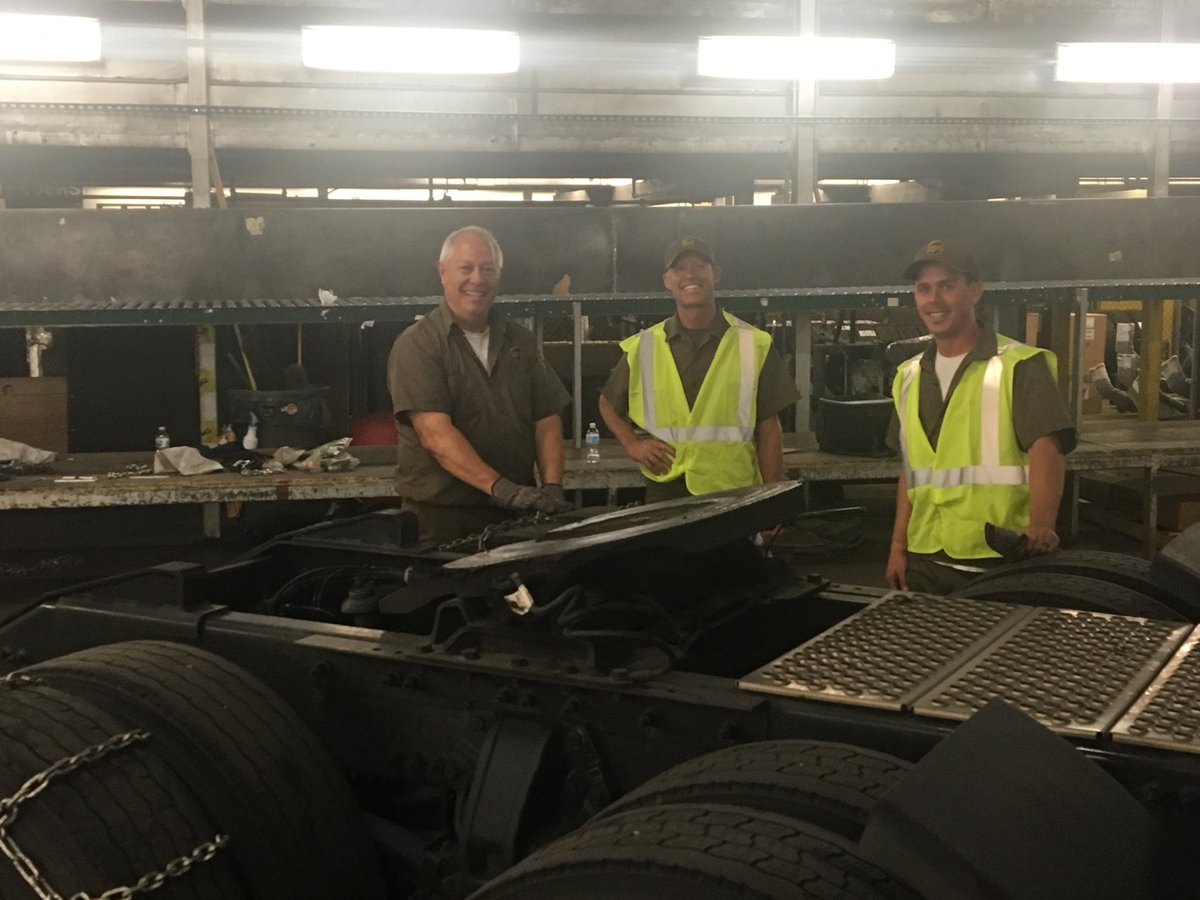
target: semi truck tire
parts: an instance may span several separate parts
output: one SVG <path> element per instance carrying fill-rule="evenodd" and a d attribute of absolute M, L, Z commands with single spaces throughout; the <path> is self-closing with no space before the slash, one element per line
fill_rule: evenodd
<path fill-rule="evenodd" d="M 180 867 L 179 875 L 164 878 L 153 896 L 171 900 L 250 900 L 236 876 L 228 846 L 222 846 L 217 825 L 203 810 L 193 786 L 181 780 L 163 761 L 153 735 L 125 740 L 131 729 L 92 704 L 52 688 L 12 678 L 0 685 L 0 797 L 18 798 L 11 821 L 3 826 L 4 835 L 28 858 L 32 867 L 27 874 L 39 883 L 40 894 L 8 858 L 0 858 L 0 896 L 10 900 L 33 900 L 49 889 L 57 896 L 99 896 Z M 44 787 L 30 796 L 30 787 L 48 774 Z"/>
<path fill-rule="evenodd" d="M 1195 619 L 1195 608 L 1169 590 L 1156 583 L 1151 573 L 1151 561 L 1115 552 L 1066 550 L 1054 552 L 1007 564 L 985 572 L 971 581 L 969 587 L 1018 574 L 1035 573 L 1039 575 L 1064 574 L 1094 578 L 1147 596 L 1191 620 Z"/>
<path fill-rule="evenodd" d="M 360 808 L 342 774 L 299 716 L 260 680 L 222 658 L 191 646 L 161 641 L 133 641 L 88 649 L 29 667 L 22 673 L 92 702 L 122 721 L 153 732 L 163 760 L 187 783 L 202 786 L 202 800 L 208 813 L 230 836 L 230 851 L 253 900 L 344 897 L 371 899 L 384 897 L 381 869 Z"/>
<path fill-rule="evenodd" d="M 1041 607 L 1051 607 L 1182 622 L 1182 615 L 1150 596 L 1095 578 L 1072 574 L 1046 573 L 1031 571 L 997 576 L 986 581 L 974 582 L 954 592 L 954 596 L 976 599 L 995 600 Z"/>
<path fill-rule="evenodd" d="M 897 757 L 853 746 L 829 742 L 794 740 L 774 740 L 737 745 L 693 758 L 658 775 L 621 798 L 600 813 L 600 818 L 632 809 L 682 803 L 717 804 L 746 807 L 786 815 L 819 826 L 850 840 L 858 839 L 879 796 L 911 768 L 911 764 Z"/>
<path fill-rule="evenodd" d="M 806 823 L 777 814 L 720 805 L 683 804 L 634 809 L 597 820 L 541 850 L 481 888 L 470 900 L 693 900 L 800 900 L 804 898 L 871 900 L 878 898 L 915 900 L 916 895 L 883 870 L 857 856 L 849 842 Z"/>

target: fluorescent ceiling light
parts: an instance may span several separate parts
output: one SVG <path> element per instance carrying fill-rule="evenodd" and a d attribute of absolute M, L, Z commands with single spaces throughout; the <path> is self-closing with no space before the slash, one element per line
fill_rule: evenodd
<path fill-rule="evenodd" d="M 23 62 L 88 62 L 101 60 L 101 40 L 99 20 L 95 18 L 66 16 L 0 13 L 0 60 Z"/>
<path fill-rule="evenodd" d="M 844 38 L 808 37 L 707 36 L 700 38 L 698 49 L 698 73 L 709 77 L 774 80 L 861 80 L 890 78 L 895 68 L 895 43 L 889 40 Z"/>
<path fill-rule="evenodd" d="M 1070 82 L 1127 83 L 1200 83 L 1200 44 L 1192 43 L 1065 43 L 1057 45 L 1056 80 Z"/>
<path fill-rule="evenodd" d="M 516 72 L 520 62 L 519 36 L 513 32 L 484 30 L 350 26 L 303 26 L 301 34 L 302 61 L 305 67 L 353 71 L 438 74 L 490 74 Z"/>

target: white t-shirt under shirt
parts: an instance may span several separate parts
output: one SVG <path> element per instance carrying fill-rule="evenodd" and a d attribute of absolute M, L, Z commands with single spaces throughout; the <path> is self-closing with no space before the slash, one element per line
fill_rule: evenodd
<path fill-rule="evenodd" d="M 944 356 L 939 353 L 935 355 L 935 366 L 943 401 L 946 397 L 950 386 L 962 362 L 967 354 L 965 353 L 951 357 Z"/>
<path fill-rule="evenodd" d="M 486 329 L 481 332 L 472 332 L 464 329 L 463 333 L 466 338 L 468 343 L 482 363 L 485 369 L 490 372 L 488 361 L 488 356 L 490 329 Z"/>

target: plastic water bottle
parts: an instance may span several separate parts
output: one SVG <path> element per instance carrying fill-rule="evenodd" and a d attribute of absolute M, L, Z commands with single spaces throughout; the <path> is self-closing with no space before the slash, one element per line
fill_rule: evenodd
<path fill-rule="evenodd" d="M 599 447 L 600 437 L 599 431 L 595 422 L 590 422 L 585 436 L 586 452 L 586 462 L 592 464 L 600 462 L 600 451 Z"/>
<path fill-rule="evenodd" d="M 159 426 L 154 438 L 154 444 L 155 450 L 161 450 L 169 448 L 171 445 L 170 437 L 165 426 Z"/>

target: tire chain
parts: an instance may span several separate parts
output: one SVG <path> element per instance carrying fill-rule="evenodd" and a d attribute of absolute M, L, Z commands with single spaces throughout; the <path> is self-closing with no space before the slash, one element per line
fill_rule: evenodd
<path fill-rule="evenodd" d="M 491 538 L 502 535 L 509 531 L 536 524 L 540 522 L 549 521 L 551 517 L 541 512 L 536 512 L 517 518 L 503 520 L 487 526 L 480 532 L 453 539 L 438 545 L 436 549 L 441 551 L 472 553 L 481 553 L 489 549 L 488 543 Z"/>
<path fill-rule="evenodd" d="M 151 735 L 146 730 L 136 729 L 109 738 L 53 763 L 28 779 L 11 795 L 0 800 L 0 853 L 7 857 L 21 877 L 41 900 L 64 900 L 54 889 L 32 860 L 17 844 L 8 830 L 16 820 L 20 806 L 45 790 L 53 779 L 66 775 L 83 765 L 150 739 Z M 111 888 L 98 895 L 78 891 L 65 900 L 129 900 L 139 893 L 148 893 L 161 887 L 168 879 L 183 875 L 196 865 L 211 860 L 229 841 L 228 835 L 218 833 L 213 838 L 198 845 L 192 850 L 168 862 L 162 870 L 148 873 L 131 885 Z M 14 673 L 0 679 L 0 686 L 13 687 L 39 683 L 37 679 Z"/>

